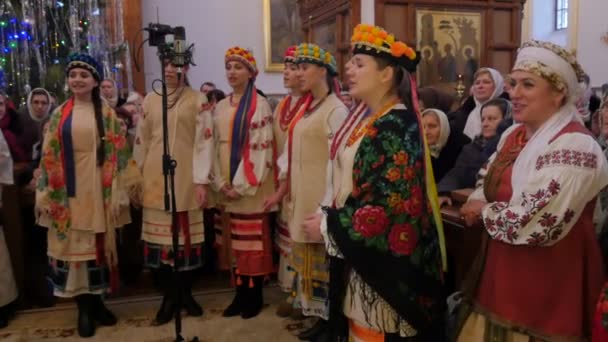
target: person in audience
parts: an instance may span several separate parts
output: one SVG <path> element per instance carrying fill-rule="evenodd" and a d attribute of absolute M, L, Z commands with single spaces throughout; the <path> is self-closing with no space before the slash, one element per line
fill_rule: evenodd
<path fill-rule="evenodd" d="M 23 129 L 18 138 L 21 148 L 27 153 L 29 153 L 29 157 L 28 161 L 32 160 L 33 147 L 38 141 L 41 122 L 49 116 L 51 107 L 50 101 L 51 101 L 49 92 L 43 88 L 35 88 L 27 95 L 26 105 L 20 109 L 19 118 L 20 122 L 22 123 Z M 25 181 L 29 182 L 29 179 Z"/>
<path fill-rule="evenodd" d="M 298 66 L 297 77 L 305 98 L 288 128 L 287 141 L 283 154 L 279 160 L 281 187 L 279 191 L 282 195 L 287 194 L 287 206 L 290 211 L 288 218 L 289 233 L 292 241 L 291 256 L 291 265 L 295 272 L 294 291 L 296 308 L 301 308 L 303 315 L 312 318 L 316 323 L 308 330 L 301 332 L 297 337 L 303 340 L 312 340 L 325 338 L 329 333 L 328 328 L 329 308 L 328 304 L 329 278 L 329 264 L 322 238 L 313 239 L 306 235 L 305 228 L 317 214 L 325 193 L 327 184 L 332 179 L 327 174 L 331 142 L 348 114 L 348 109 L 339 98 L 340 92 L 337 86 L 337 68 L 335 59 L 329 52 L 314 44 L 303 43 L 297 46 L 296 59 Z M 320 228 L 320 220 L 315 227 Z"/>
<path fill-rule="evenodd" d="M 483 104 L 497 97 L 508 99 L 508 94 L 504 90 L 504 85 L 503 76 L 497 70 L 490 68 L 481 68 L 475 74 L 473 86 L 471 88 L 471 96 L 467 97 L 460 109 L 448 115 L 451 127 L 454 132 L 462 132 L 471 140 L 481 133 L 481 117 L 480 112 Z"/>
<path fill-rule="evenodd" d="M 209 102 L 209 110 L 213 113 L 218 103 L 226 97 L 223 91 L 219 89 L 214 89 L 207 93 L 207 97 Z"/>
<path fill-rule="evenodd" d="M 18 114 L 15 110 L 13 105 L 9 105 L 9 100 L 6 95 L 0 94 L 0 129 L 9 147 L 13 161 L 16 163 L 26 162 L 31 160 L 31 151 L 26 151 L 19 142 L 19 137 L 23 132 L 23 125 Z"/>
<path fill-rule="evenodd" d="M 453 132 L 450 126 L 447 116 L 443 111 L 436 109 L 426 109 L 422 114 L 422 119 L 423 131 L 426 137 L 427 142 L 429 146 L 433 169 L 434 177 L 436 182 L 440 182 L 444 175 L 452 169 L 464 145 L 471 141 L 460 132 Z"/>
<path fill-rule="evenodd" d="M 157 92 L 150 92 L 146 97 L 143 104 L 143 114 L 138 123 L 133 155 L 143 175 L 142 230 L 144 265 L 156 275 L 163 293 L 162 303 L 156 314 L 154 324 L 159 325 L 166 324 L 172 320 L 177 310 L 184 309 L 189 316 L 199 317 L 203 315 L 203 309 L 193 297 L 192 293 L 195 271 L 203 266 L 204 226 L 202 211 L 207 205 L 210 177 L 214 155 L 213 128 L 213 120 L 210 112 L 204 109 L 206 97 L 187 85 L 189 68 L 192 56 L 188 50 L 182 77 L 178 77 L 177 68 L 169 59 L 165 60 L 165 74 L 168 97 L 167 120 L 169 146 L 168 152 L 177 164 L 174 173 L 175 208 L 179 233 L 178 251 L 174 250 L 172 229 L 173 215 L 165 206 L 163 187 L 165 181 L 163 173 L 163 117 L 162 96 Z M 176 277 L 173 273 L 174 267 L 178 270 L 181 283 L 177 283 Z M 181 298 L 181 307 L 177 307 L 178 294 Z"/>
<path fill-rule="evenodd" d="M 113 110 L 100 98 L 100 86 L 103 74 L 102 66 L 91 56 L 84 54 L 71 54 L 66 69 L 67 82 L 73 96 L 54 111 L 43 145 L 36 197 L 36 209 L 39 226 L 47 228 L 48 254 L 51 267 L 50 279 L 53 284 L 55 297 L 75 298 L 78 306 L 78 332 L 81 337 L 89 337 L 95 334 L 96 324 L 116 325 L 116 317 L 103 304 L 102 295 L 110 288 L 117 290 L 116 229 L 128 223 L 128 198 L 134 198 L 139 184 L 139 175 L 133 161 L 129 157 L 124 137 L 120 136 L 120 126 Z"/>
<path fill-rule="evenodd" d="M 13 274 L 11 263 L 11 258 L 6 243 L 3 226 L 0 222 L 0 329 L 7 327 L 9 321 L 15 310 L 15 302 L 18 296 L 18 291 Z M 0 209 L 2 206 L 2 186 L 13 184 L 13 164 L 9 147 L 2 133 L 0 131 Z"/>
<path fill-rule="evenodd" d="M 233 272 L 236 283 L 236 294 L 231 303 L 223 312 L 224 317 L 240 316 L 244 319 L 249 319 L 258 315 L 263 306 L 263 287 L 264 277 L 274 272 L 270 223 L 270 212 L 264 210 L 264 200 L 274 193 L 274 173 L 272 111 L 266 98 L 259 94 L 255 86 L 255 80 L 258 73 L 257 63 L 251 51 L 240 47 L 231 47 L 225 54 L 226 77 L 233 93 L 217 104 L 215 115 L 215 134 L 216 154 L 213 163 L 213 189 L 218 192 L 217 205 L 223 208 L 221 236 L 217 240 L 221 245 L 221 255 L 227 255 L 229 259 L 222 261 L 229 267 L 234 267 Z"/>
<path fill-rule="evenodd" d="M 454 103 L 455 99 L 454 97 L 446 93 L 432 87 L 426 87 L 419 89 L 419 99 L 418 97 L 419 105 L 419 110 L 423 111 L 427 109 L 438 109 L 446 113 L 450 112 Z"/>
<path fill-rule="evenodd" d="M 503 134 L 496 153 L 488 162 L 479 186 L 460 211 L 467 226 L 483 225 L 484 231 L 477 267 L 473 267 L 469 285 L 465 291 L 457 340 L 462 342 L 490 340 L 505 341 L 589 341 L 596 304 L 604 279 L 602 261 L 593 221 L 594 209 L 598 192 L 608 184 L 608 163 L 600 147 L 580 121 L 575 103 L 584 72 L 572 54 L 563 48 L 550 42 L 530 41 L 522 45 L 511 73 L 512 83 L 513 120 L 518 122 Z"/>
<path fill-rule="evenodd" d="M 273 128 L 273 132 L 277 148 L 277 156 L 281 156 L 286 152 L 285 148 L 288 136 L 290 125 L 300 110 L 306 99 L 303 94 L 298 76 L 298 65 L 296 62 L 296 54 L 297 46 L 291 46 L 286 51 L 284 55 L 284 68 L 283 75 L 284 87 L 288 90 L 288 95 L 280 101 L 274 113 Z M 293 311 L 293 298 L 292 294 L 295 274 L 292 266 L 290 262 L 291 256 L 291 247 L 292 243 L 288 224 L 290 212 L 286 198 L 280 199 L 283 191 L 278 191 L 274 195 L 267 199 L 265 205 L 269 207 L 280 204 L 280 210 L 277 216 L 275 236 L 275 245 L 279 252 L 279 261 L 277 279 L 281 290 L 289 295 L 286 301 L 280 303 L 277 308 L 276 314 L 281 317 L 286 317 L 292 315 Z"/>
<path fill-rule="evenodd" d="M 334 185 L 327 196 L 326 218 L 320 230 L 308 229 L 311 236 L 324 235 L 330 249 L 344 258 L 343 268 L 331 268 L 332 289 L 339 293 L 330 294 L 330 305 L 337 301 L 347 319 L 346 327 L 337 328 L 339 337 L 353 341 L 442 341 L 444 304 L 443 291 L 444 247 L 437 196 L 433 189 L 432 174 L 419 116 L 416 110 L 413 76 L 420 58 L 414 50 L 381 28 L 362 24 L 355 28 L 352 40 L 354 65 L 348 69 L 352 95 L 369 106 L 370 114 L 347 135 L 338 132 L 334 146 L 345 144 L 336 158 L 341 161 L 342 167 L 334 170 Z M 347 120 L 343 129 L 354 122 Z"/>
<path fill-rule="evenodd" d="M 210 92 L 216 89 L 216 85 L 212 82 L 207 81 L 202 84 L 200 88 L 200 92 L 206 95 Z"/>
<path fill-rule="evenodd" d="M 481 109 L 482 123 L 482 132 L 471 142 L 463 147 L 458 157 L 454 166 L 441 180 L 438 184 L 438 192 L 443 195 L 449 194 L 451 191 L 466 188 L 475 188 L 476 176 L 481 168 L 495 151 L 497 143 L 503 131 L 507 129 L 512 123 L 511 114 L 511 103 L 507 100 L 498 98 L 489 101 L 484 104 Z M 450 204 L 449 197 L 441 197 L 439 202 Z"/>
<path fill-rule="evenodd" d="M 101 95 L 103 99 L 107 101 L 110 107 L 114 109 L 123 105 L 127 100 L 121 97 L 120 97 L 116 82 L 112 78 L 107 78 L 102 81 L 101 86 Z"/>

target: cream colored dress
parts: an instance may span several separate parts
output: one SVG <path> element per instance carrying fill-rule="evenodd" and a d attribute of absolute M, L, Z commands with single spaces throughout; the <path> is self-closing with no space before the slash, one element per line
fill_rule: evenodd
<path fill-rule="evenodd" d="M 101 169 L 97 164 L 97 147 L 100 141 L 96 125 L 93 103 L 83 104 L 75 103 L 72 112 L 72 123 L 71 127 L 75 169 L 75 197 L 69 197 L 68 202 L 71 218 L 71 227 L 65 239 L 59 239 L 53 228 L 52 218 L 43 212 L 38 219 L 38 225 L 48 228 L 48 249 L 47 253 L 51 259 L 69 262 L 69 269 L 64 290 L 55 288 L 54 294 L 59 297 L 71 297 L 86 293 L 102 294 L 104 289 L 89 291 L 90 282 L 87 267 L 87 261 L 96 260 L 96 233 L 103 233 L 107 231 L 102 191 L 102 177 Z M 128 211 L 123 211 L 120 220 L 121 225 L 127 224 L 130 220 Z"/>
<path fill-rule="evenodd" d="M 194 186 L 198 184 L 208 184 L 210 171 L 212 167 L 214 146 L 213 141 L 213 121 L 210 111 L 204 110 L 205 98 L 199 91 L 187 87 L 179 89 L 169 89 L 169 103 L 177 101 L 168 111 L 169 149 L 171 156 L 178 163 L 175 172 L 175 180 L 176 208 L 177 212 L 188 212 L 190 240 L 191 246 L 202 243 L 204 239 L 203 213 L 196 200 Z M 162 166 L 163 144 L 162 111 L 162 97 L 155 93 L 151 93 L 145 98 L 143 106 L 144 114 L 138 125 L 138 130 L 135 141 L 134 158 L 143 173 L 143 216 L 142 239 L 149 243 L 166 246 L 172 246 L 171 216 L 164 208 L 164 179 Z M 183 230 L 179 230 L 179 243 L 182 247 L 185 242 Z"/>

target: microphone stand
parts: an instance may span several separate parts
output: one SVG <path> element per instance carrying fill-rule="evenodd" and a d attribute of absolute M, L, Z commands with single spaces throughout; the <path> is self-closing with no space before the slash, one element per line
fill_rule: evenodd
<path fill-rule="evenodd" d="M 168 96 L 165 73 L 165 60 L 170 59 L 172 53 L 162 52 L 162 50 L 159 54 L 161 65 L 162 126 L 163 136 L 163 147 L 162 164 L 164 180 L 164 201 L 165 211 L 170 212 L 171 216 L 172 241 L 173 257 L 173 275 L 175 288 L 170 290 L 176 291 L 175 302 L 175 314 L 174 318 L 175 322 L 175 342 L 185 342 L 184 338 L 181 336 L 182 328 L 181 312 L 183 299 L 183 295 L 182 290 L 183 286 L 180 272 L 178 271 L 179 241 L 179 232 L 176 205 L 175 192 L 175 170 L 177 166 L 177 162 L 172 158 L 169 144 L 168 125 Z M 199 342 L 198 337 L 194 337 L 191 342 Z"/>

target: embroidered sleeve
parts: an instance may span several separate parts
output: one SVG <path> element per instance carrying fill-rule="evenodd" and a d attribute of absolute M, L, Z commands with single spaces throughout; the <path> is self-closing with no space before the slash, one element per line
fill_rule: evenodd
<path fill-rule="evenodd" d="M 133 158 L 137 164 L 141 171 L 143 169 L 145 160 L 148 153 L 149 146 L 152 132 L 153 122 L 152 117 L 150 114 L 149 102 L 144 100 L 143 111 L 143 115 L 140 119 L 137 126 L 136 132 L 136 136 L 133 151 Z M 150 99 L 146 97 L 146 100 Z"/>
<path fill-rule="evenodd" d="M 210 175 L 212 168 L 214 156 L 215 145 L 213 137 L 213 120 L 211 112 L 207 110 L 205 97 L 201 95 L 200 98 L 200 104 L 196 119 L 196 131 L 193 152 L 193 184 L 208 184 L 210 181 Z"/>
<path fill-rule="evenodd" d="M 608 184 L 608 166 L 599 145 L 590 137 L 575 133 L 564 135 L 555 140 L 537 160 L 535 165 L 530 166 L 531 170 L 528 182 L 524 187 L 521 196 L 514 196 L 517 200 L 510 202 L 493 202 L 483 208 L 482 215 L 486 229 L 493 239 L 514 245 L 550 246 L 558 242 L 567 235 L 579 218 L 588 203 L 594 199 L 600 190 Z"/>
<path fill-rule="evenodd" d="M 213 138 L 214 146 L 213 159 L 210 177 L 211 182 L 211 186 L 215 192 L 219 192 L 222 188 L 228 181 L 223 177 L 221 169 L 221 165 L 219 156 L 220 150 L 220 136 L 219 138 L 220 127 L 218 127 L 218 123 L 215 115 L 222 115 L 222 111 L 217 109 L 224 103 L 220 102 L 217 106 L 215 112 L 212 116 L 213 126 Z"/>
<path fill-rule="evenodd" d="M 331 141 L 335 135 L 342 125 L 348 115 L 348 109 L 344 106 L 339 106 L 334 109 L 329 115 L 327 119 L 328 134 L 328 138 L 330 142 L 327 146 L 331 147 Z"/>
<path fill-rule="evenodd" d="M 273 125 L 272 127 L 273 118 L 271 109 L 267 101 L 259 95 L 256 111 L 249 126 L 249 157 L 253 171 L 258 184 L 252 185 L 245 174 L 245 169 L 244 160 L 242 159 L 238 167 L 232 183 L 235 190 L 240 194 L 244 196 L 254 196 L 258 188 L 265 180 L 269 173 L 271 174 L 274 166 L 273 157 Z"/>

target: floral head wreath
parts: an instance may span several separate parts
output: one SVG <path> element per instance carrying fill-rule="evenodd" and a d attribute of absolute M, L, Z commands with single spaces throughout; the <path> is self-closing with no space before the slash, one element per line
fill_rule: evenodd
<path fill-rule="evenodd" d="M 336 60 L 332 54 L 315 44 L 303 43 L 298 45 L 296 49 L 296 63 L 310 63 L 318 65 L 324 67 L 329 71 L 332 76 L 337 76 L 338 73 Z"/>
<path fill-rule="evenodd" d="M 73 68 L 81 68 L 89 71 L 99 83 L 103 78 L 104 74 L 102 66 L 91 56 L 87 54 L 79 53 L 72 53 L 68 58 L 68 63 L 66 67 L 66 76 Z"/>
<path fill-rule="evenodd" d="M 286 51 L 284 57 L 284 63 L 295 63 L 296 61 L 296 54 L 297 46 L 293 45 L 295 46 L 290 46 Z"/>
<path fill-rule="evenodd" d="M 419 54 L 412 48 L 403 42 L 396 40 L 393 34 L 390 34 L 381 27 L 364 24 L 360 24 L 355 27 L 351 40 L 353 54 L 366 54 L 371 56 L 383 58 L 403 67 L 410 72 L 415 72 L 420 58 Z"/>
<path fill-rule="evenodd" d="M 254 74 L 254 78 L 258 73 L 257 64 L 252 52 L 250 49 L 243 48 L 236 46 L 227 50 L 225 57 L 225 63 L 228 63 L 230 61 L 237 61 L 242 63 Z"/>

